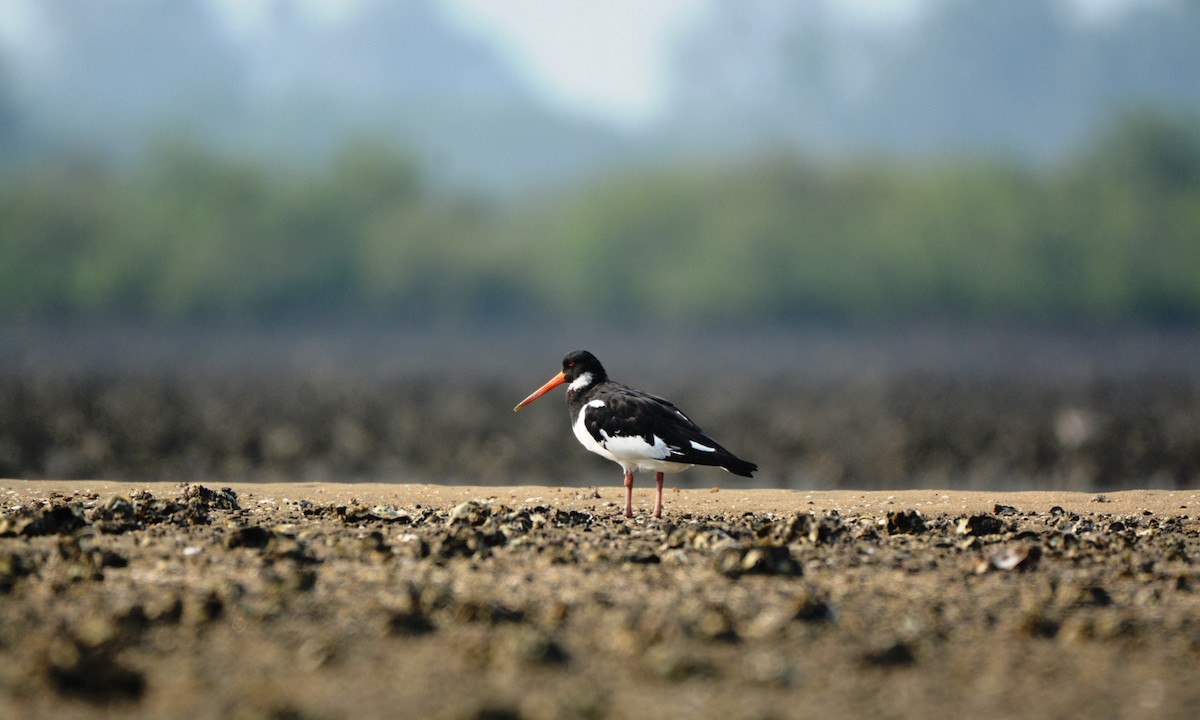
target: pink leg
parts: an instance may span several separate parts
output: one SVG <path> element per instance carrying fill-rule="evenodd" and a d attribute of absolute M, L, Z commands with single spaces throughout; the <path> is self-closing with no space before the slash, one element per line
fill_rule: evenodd
<path fill-rule="evenodd" d="M 653 517 L 660 518 L 662 514 L 662 499 L 664 479 L 664 474 L 661 472 L 656 472 L 655 478 L 656 484 L 656 496 Z"/>
<path fill-rule="evenodd" d="M 632 518 L 632 500 L 633 474 L 631 470 L 626 470 L 624 474 L 624 483 L 626 491 L 625 500 L 625 509 L 624 513 L 626 518 Z"/>

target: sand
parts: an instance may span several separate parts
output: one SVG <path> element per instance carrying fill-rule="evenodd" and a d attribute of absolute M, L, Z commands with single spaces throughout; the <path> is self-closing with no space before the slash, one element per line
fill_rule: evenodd
<path fill-rule="evenodd" d="M 633 520 L 618 517 L 623 489 L 306 483 L 252 484 L 0 480 L 0 717 L 391 718 L 776 717 L 1195 718 L 1200 706 L 1200 491 L 1132 490 L 1112 493 L 693 489 L 667 492 L 664 518 L 646 518 L 653 491 L 638 487 Z"/>

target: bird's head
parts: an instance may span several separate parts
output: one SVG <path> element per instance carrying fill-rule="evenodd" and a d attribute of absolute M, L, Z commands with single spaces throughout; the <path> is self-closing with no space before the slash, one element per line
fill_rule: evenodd
<path fill-rule="evenodd" d="M 562 360 L 562 370 L 521 402 L 514 408 L 514 412 L 526 406 L 562 383 L 568 383 L 568 393 L 579 392 L 607 379 L 606 372 L 598 359 L 587 350 L 578 350 L 567 354 Z"/>

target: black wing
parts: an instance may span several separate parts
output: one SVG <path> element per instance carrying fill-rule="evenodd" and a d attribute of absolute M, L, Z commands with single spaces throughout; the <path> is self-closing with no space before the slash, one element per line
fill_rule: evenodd
<path fill-rule="evenodd" d="M 718 466 L 736 474 L 748 477 L 758 468 L 755 464 L 737 458 L 705 433 L 669 400 L 613 383 L 613 388 L 595 394 L 591 401 L 602 400 L 605 407 L 586 413 L 584 420 L 586 429 L 597 441 L 603 443 L 606 436 L 640 437 L 649 445 L 655 445 L 654 436 L 661 438 L 669 448 L 671 454 L 663 459 L 684 464 Z"/>

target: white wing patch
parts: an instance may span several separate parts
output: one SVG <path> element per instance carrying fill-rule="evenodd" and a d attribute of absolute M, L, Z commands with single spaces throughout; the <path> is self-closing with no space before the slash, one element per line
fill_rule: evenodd
<path fill-rule="evenodd" d="M 692 448 L 699 451 L 710 452 L 716 452 L 715 448 L 704 445 L 693 440 L 689 441 Z"/>
<path fill-rule="evenodd" d="M 639 436 L 626 437 L 618 435 L 610 436 L 606 432 L 600 431 L 604 439 L 602 444 L 607 451 L 617 458 L 633 461 L 642 460 L 661 460 L 671 455 L 671 449 L 659 436 L 652 436 L 653 444 L 647 443 L 643 437 Z"/>

